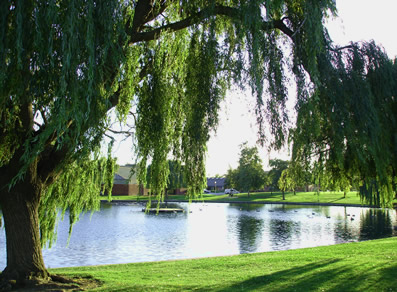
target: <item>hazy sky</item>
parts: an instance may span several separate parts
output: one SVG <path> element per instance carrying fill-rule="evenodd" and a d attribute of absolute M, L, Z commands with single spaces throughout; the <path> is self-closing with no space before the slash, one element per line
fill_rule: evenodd
<path fill-rule="evenodd" d="M 397 9 L 397 0 L 336 0 L 339 18 L 331 19 L 327 25 L 332 39 L 337 43 L 341 45 L 345 45 L 351 41 L 375 40 L 378 45 L 382 45 L 391 58 L 397 57 L 397 19 L 395 16 Z M 217 134 L 212 137 L 208 144 L 207 171 L 207 175 L 210 176 L 217 174 L 224 175 L 229 167 L 236 168 L 238 163 L 238 159 L 240 150 L 239 145 L 247 140 L 251 146 L 255 145 L 256 137 L 256 132 L 255 119 L 254 115 L 249 113 L 249 109 L 253 108 L 254 101 L 252 96 L 250 96 L 250 91 L 242 92 L 233 91 L 228 94 L 226 101 L 221 104 L 220 121 Z M 115 145 L 114 152 L 118 159 L 119 164 L 131 163 L 131 144 L 127 142 L 122 142 Z M 260 153 L 266 169 L 269 158 L 273 158 L 288 159 L 288 151 L 286 150 L 280 153 L 269 153 L 264 149 L 260 149 Z"/>

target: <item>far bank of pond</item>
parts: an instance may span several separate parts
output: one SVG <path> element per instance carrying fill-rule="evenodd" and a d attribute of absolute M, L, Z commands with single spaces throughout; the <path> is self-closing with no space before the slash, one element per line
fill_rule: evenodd
<path fill-rule="evenodd" d="M 183 259 L 202 257 L 208 257 L 293 249 L 380 238 L 397 236 L 397 222 L 395 210 L 384 211 L 380 209 L 340 206 L 264 204 L 213 203 L 177 204 L 178 208 L 184 208 L 185 213 L 147 214 L 141 211 L 145 204 L 123 202 L 101 203 L 101 211 L 91 214 L 82 215 L 80 221 L 76 223 L 68 246 L 68 220 L 60 221 L 58 229 L 58 240 L 54 247 L 43 251 L 45 261 L 48 267 L 57 267 L 80 266 Z M 4 232 L 0 236 L 0 247 L 5 255 L 5 241 Z M 5 267 L 5 256 L 0 261 L 0 268 Z"/>
<path fill-rule="evenodd" d="M 208 203 L 212 202 L 243 203 L 267 203 L 298 204 L 316 204 L 340 206 L 368 206 L 361 199 L 358 192 L 348 192 L 345 197 L 344 192 L 298 192 L 294 194 L 293 192 L 285 192 L 285 200 L 283 200 L 283 196 L 281 192 L 256 192 L 251 194 L 243 193 L 236 194 L 232 197 L 230 197 L 226 194 L 221 193 L 213 194 L 204 194 L 200 197 L 191 201 L 194 202 L 203 202 Z M 112 196 L 113 201 L 129 201 L 140 202 L 145 201 L 149 198 L 146 196 Z M 183 195 L 167 195 L 166 200 L 170 202 L 188 202 L 188 199 Z M 105 196 L 102 200 L 106 200 Z M 155 200 L 154 196 L 151 200 Z"/>

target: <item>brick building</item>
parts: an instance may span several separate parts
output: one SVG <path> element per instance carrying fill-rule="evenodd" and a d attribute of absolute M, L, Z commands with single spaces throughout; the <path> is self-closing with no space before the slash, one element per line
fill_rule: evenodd
<path fill-rule="evenodd" d="M 112 191 L 112 195 L 148 195 L 148 189 L 143 187 L 138 184 L 137 179 L 135 174 L 131 175 L 131 171 L 136 165 L 131 165 L 127 164 L 129 165 L 120 166 L 114 177 L 114 182 Z"/>

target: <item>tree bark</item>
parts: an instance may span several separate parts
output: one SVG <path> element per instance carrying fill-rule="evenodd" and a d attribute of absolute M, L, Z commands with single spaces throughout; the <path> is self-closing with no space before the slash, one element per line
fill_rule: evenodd
<path fill-rule="evenodd" d="M 0 199 L 4 221 L 6 235 L 7 265 L 1 275 L 2 285 L 12 285 L 14 288 L 36 280 L 48 280 L 49 276 L 48 272 L 45 267 L 41 249 L 38 212 L 40 196 L 42 189 L 39 184 L 35 184 L 25 178 L 25 181 L 19 181 L 9 192 L 7 186 L 3 187 L 1 192 Z"/>

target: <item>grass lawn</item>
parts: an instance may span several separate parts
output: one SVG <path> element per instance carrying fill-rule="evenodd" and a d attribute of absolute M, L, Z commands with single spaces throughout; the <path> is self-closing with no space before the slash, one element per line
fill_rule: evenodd
<path fill-rule="evenodd" d="M 285 200 L 282 199 L 282 192 L 263 192 L 261 193 L 250 193 L 250 196 L 246 193 L 241 193 L 230 197 L 227 195 L 223 195 L 203 194 L 202 198 L 195 200 L 198 201 L 203 201 L 208 202 L 212 201 L 229 202 L 241 201 L 254 202 L 293 202 L 316 203 L 348 204 L 354 204 L 361 205 L 361 201 L 357 192 L 348 192 L 345 199 L 342 192 L 322 192 L 318 193 L 314 192 L 297 192 L 295 196 L 292 192 L 285 192 Z M 146 200 L 148 197 L 140 196 L 139 198 L 136 196 L 113 196 L 112 200 Z M 168 200 L 184 201 L 188 199 L 183 195 L 168 195 Z"/>
<path fill-rule="evenodd" d="M 233 256 L 174 261 L 71 268 L 51 269 L 52 273 L 67 275 L 80 275 L 91 276 L 102 281 L 102 285 L 92 291 L 336 291 L 397 291 L 397 238 L 386 239 L 294 250 L 249 254 Z"/>

